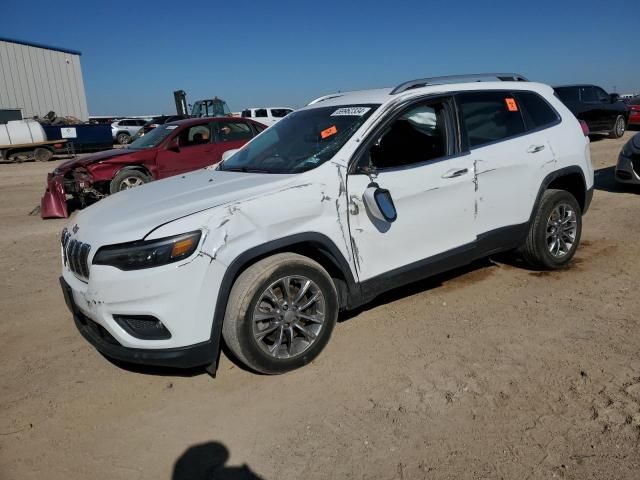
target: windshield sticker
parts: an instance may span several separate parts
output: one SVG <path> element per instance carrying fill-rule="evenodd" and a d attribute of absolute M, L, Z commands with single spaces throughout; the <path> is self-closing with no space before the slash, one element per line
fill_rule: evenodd
<path fill-rule="evenodd" d="M 320 132 L 321 138 L 325 139 L 337 133 L 337 129 L 335 125 L 332 126 Z"/>
<path fill-rule="evenodd" d="M 516 102 L 515 99 L 511 98 L 505 98 L 505 100 L 508 111 L 512 112 L 516 112 L 518 111 L 518 107 Z"/>
<path fill-rule="evenodd" d="M 172 130 L 177 128 L 179 126 L 175 125 L 168 125 L 164 128 L 167 130 Z"/>
<path fill-rule="evenodd" d="M 369 107 L 344 107 L 338 109 L 331 114 L 331 116 L 362 116 L 372 109 Z"/>

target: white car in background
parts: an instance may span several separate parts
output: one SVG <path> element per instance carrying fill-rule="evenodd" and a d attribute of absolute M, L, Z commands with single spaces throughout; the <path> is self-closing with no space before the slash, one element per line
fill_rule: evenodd
<path fill-rule="evenodd" d="M 287 107 L 262 107 L 260 108 L 249 108 L 242 111 L 240 115 L 241 117 L 250 118 L 267 126 L 270 126 L 276 123 L 283 118 L 294 111 L 294 109 Z"/>

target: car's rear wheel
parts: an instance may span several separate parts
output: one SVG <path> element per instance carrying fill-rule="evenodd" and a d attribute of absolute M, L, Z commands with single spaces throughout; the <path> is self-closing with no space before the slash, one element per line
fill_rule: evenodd
<path fill-rule="evenodd" d="M 151 178 L 143 172 L 138 170 L 126 169 L 121 171 L 114 177 L 110 183 L 110 193 L 114 194 L 118 192 L 140 186 L 151 181 Z"/>
<path fill-rule="evenodd" d="M 625 132 L 626 128 L 626 122 L 624 116 L 620 115 L 616 118 L 613 128 L 610 133 L 610 138 L 618 138 L 622 137 Z"/>
<path fill-rule="evenodd" d="M 565 267 L 572 259 L 580 242 L 582 223 L 582 216 L 580 206 L 572 194 L 564 190 L 549 189 L 544 192 L 537 211 L 529 229 L 525 244 L 521 247 L 521 252 L 526 262 L 532 267 L 552 270 Z"/>
<path fill-rule="evenodd" d="M 128 133 L 122 132 L 116 136 L 117 143 L 121 145 L 125 145 L 129 143 L 131 139 L 131 137 Z"/>
<path fill-rule="evenodd" d="M 280 253 L 259 261 L 243 272 L 235 282 L 228 300 L 223 327 L 223 337 L 228 347 L 239 360 L 253 370 L 268 374 L 279 374 L 298 368 L 312 361 L 326 345 L 336 322 L 338 311 L 337 293 L 331 277 L 318 263 L 306 257 L 291 253 Z"/>

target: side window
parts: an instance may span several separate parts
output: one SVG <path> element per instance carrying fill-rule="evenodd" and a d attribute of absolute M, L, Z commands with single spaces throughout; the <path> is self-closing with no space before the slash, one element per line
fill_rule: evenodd
<path fill-rule="evenodd" d="M 180 134 L 179 139 L 179 143 L 180 147 L 185 147 L 205 144 L 209 143 L 210 137 L 210 131 L 207 125 L 196 125 L 185 129 Z"/>
<path fill-rule="evenodd" d="M 581 102 L 586 103 L 599 103 L 598 99 L 595 92 L 594 88 L 590 86 L 579 87 L 580 94 L 580 98 Z"/>
<path fill-rule="evenodd" d="M 516 96 L 518 104 L 522 106 L 523 112 L 527 125 L 527 129 L 529 130 L 547 127 L 555 123 L 559 120 L 559 117 L 549 104 L 538 94 L 531 92 L 517 92 Z"/>
<path fill-rule="evenodd" d="M 139 126 L 143 126 L 146 122 L 145 120 L 139 119 L 141 120 L 137 120 L 136 123 Z"/>
<path fill-rule="evenodd" d="M 266 128 L 266 126 L 256 123 L 254 123 L 252 124 L 254 128 L 258 134 L 265 130 Z"/>
<path fill-rule="evenodd" d="M 291 110 L 287 109 L 271 109 L 272 116 L 278 118 L 282 118 L 286 116 L 287 114 L 291 113 Z"/>
<path fill-rule="evenodd" d="M 131 126 L 131 122 L 128 120 L 123 120 L 119 122 L 119 126 L 124 126 L 122 127 Z"/>
<path fill-rule="evenodd" d="M 598 99 L 600 103 L 610 103 L 610 97 L 602 88 L 598 87 L 594 87 L 595 92 Z"/>
<path fill-rule="evenodd" d="M 474 148 L 521 134 L 525 131 L 524 124 L 518 103 L 509 92 L 479 92 L 460 94 L 456 97 L 461 111 L 461 117 L 466 129 L 469 147 Z"/>
<path fill-rule="evenodd" d="M 220 142 L 247 140 L 253 137 L 253 133 L 249 124 L 242 122 L 220 121 L 216 123 L 218 130 L 218 138 Z"/>
<path fill-rule="evenodd" d="M 369 159 L 374 166 L 381 169 L 390 168 L 414 164 L 436 159 L 447 155 L 448 148 L 447 135 L 447 115 L 444 103 L 427 103 L 412 108 L 395 120 L 380 138 L 370 149 Z"/>
<path fill-rule="evenodd" d="M 248 118 L 252 117 L 251 116 L 251 111 L 248 109 L 246 109 L 241 112 L 241 117 Z"/>
<path fill-rule="evenodd" d="M 265 109 L 256 109 L 255 112 L 255 117 L 258 118 L 264 118 L 268 116 L 267 114 L 267 110 Z"/>

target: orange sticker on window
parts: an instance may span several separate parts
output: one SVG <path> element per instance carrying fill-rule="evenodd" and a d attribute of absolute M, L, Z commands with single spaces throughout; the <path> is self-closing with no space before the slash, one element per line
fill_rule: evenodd
<path fill-rule="evenodd" d="M 321 132 L 320 134 L 322 139 L 326 139 L 328 137 L 333 135 L 337 133 L 337 129 L 335 125 L 334 125 L 322 131 Z"/>
<path fill-rule="evenodd" d="M 516 102 L 515 99 L 511 98 L 506 98 L 505 100 L 508 111 L 512 112 L 516 112 L 518 111 L 518 107 Z"/>

